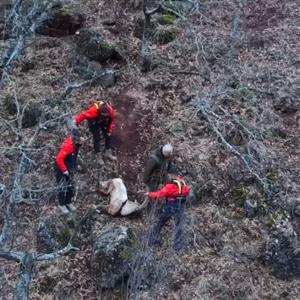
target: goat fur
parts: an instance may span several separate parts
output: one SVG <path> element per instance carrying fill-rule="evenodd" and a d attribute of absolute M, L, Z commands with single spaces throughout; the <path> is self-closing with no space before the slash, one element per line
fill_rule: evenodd
<path fill-rule="evenodd" d="M 117 215 L 120 211 L 121 216 L 126 216 L 141 209 L 145 207 L 144 203 L 140 204 L 136 201 L 132 201 L 128 200 L 127 190 L 121 178 L 114 178 L 100 183 L 100 189 L 102 193 L 104 193 L 110 197 L 110 202 L 107 208 L 107 213 L 113 216 Z M 126 204 L 121 208 L 122 204 L 127 200 Z"/>

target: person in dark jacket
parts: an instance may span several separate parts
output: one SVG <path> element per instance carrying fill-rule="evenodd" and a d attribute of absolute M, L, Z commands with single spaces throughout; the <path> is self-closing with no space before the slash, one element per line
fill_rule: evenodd
<path fill-rule="evenodd" d="M 77 157 L 80 146 L 82 141 L 78 134 L 74 134 L 69 136 L 65 139 L 55 160 L 54 169 L 56 177 L 56 181 L 58 186 L 58 191 L 59 207 L 63 214 L 66 214 L 76 209 L 72 203 L 72 199 L 74 196 L 74 175 L 76 170 L 77 164 Z"/>
<path fill-rule="evenodd" d="M 145 170 L 143 176 L 144 183 L 147 185 L 148 191 L 153 191 L 158 188 L 160 184 L 164 184 L 168 179 L 168 172 L 172 171 L 173 169 L 171 162 L 171 158 L 173 154 L 173 147 L 169 144 L 165 144 L 167 145 L 161 146 L 154 150 L 154 151 L 150 156 L 146 163 Z"/>
<path fill-rule="evenodd" d="M 174 247 L 175 251 L 181 251 L 183 244 L 182 233 L 183 229 L 182 229 L 184 214 L 184 210 L 185 206 L 186 198 L 189 195 L 190 189 L 189 187 L 181 177 L 175 177 L 172 179 L 161 188 L 160 190 L 146 193 L 146 197 L 157 199 L 165 199 L 165 203 L 161 212 L 158 222 L 151 228 L 150 233 L 149 244 L 150 246 L 157 245 L 161 245 L 160 238 L 160 234 L 161 230 L 166 223 L 168 221 L 172 218 L 174 218 L 175 224 Z"/>
<path fill-rule="evenodd" d="M 103 156 L 111 160 L 116 160 L 117 158 L 112 154 L 110 144 L 111 137 L 114 127 L 115 115 L 113 107 L 108 103 L 101 102 L 94 103 L 91 107 L 75 116 L 74 121 L 76 126 L 81 124 L 85 120 L 89 121 L 88 122 L 89 131 L 92 133 L 93 138 L 94 150 L 97 155 L 98 153 L 98 163 L 102 166 L 104 163 L 100 150 L 101 134 L 103 135 L 105 143 L 105 147 L 104 151 Z"/>

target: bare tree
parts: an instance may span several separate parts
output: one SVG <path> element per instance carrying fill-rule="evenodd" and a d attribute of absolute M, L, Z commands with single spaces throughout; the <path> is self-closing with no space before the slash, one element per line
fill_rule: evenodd
<path fill-rule="evenodd" d="M 0 257 L 20 263 L 19 281 L 17 285 L 15 299 L 28 299 L 28 291 L 31 278 L 32 268 L 36 262 L 55 259 L 68 254 L 71 250 L 79 250 L 70 243 L 64 248 L 55 252 L 46 254 L 33 252 L 19 252 L 10 249 L 12 238 L 15 233 L 12 224 L 19 221 L 14 218 L 14 210 L 23 202 L 24 186 L 24 182 L 25 174 L 27 177 L 31 166 L 34 162 L 32 154 L 37 151 L 35 144 L 41 132 L 46 129 L 49 124 L 56 122 L 66 115 L 62 115 L 57 118 L 41 122 L 35 128 L 31 137 L 27 139 L 22 123 L 24 116 L 26 105 L 22 108 L 19 102 L 16 91 L 15 94 L 15 104 L 17 108 L 16 118 L 13 123 L 1 118 L 2 123 L 6 126 L 16 135 L 19 145 L 14 147 L 19 152 L 15 155 L 19 158 L 12 176 L 11 182 L 4 190 L 1 194 L 1 207 L 4 213 L 4 220 L 2 230 L 0 236 Z M 41 188 L 40 192 L 48 195 L 56 190 L 50 186 Z M 35 199 L 30 197 L 30 200 L 25 202 L 34 204 L 37 201 L 41 201 L 41 199 Z"/>

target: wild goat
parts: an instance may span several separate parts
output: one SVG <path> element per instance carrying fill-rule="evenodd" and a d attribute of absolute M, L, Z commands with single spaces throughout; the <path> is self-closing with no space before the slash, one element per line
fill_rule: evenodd
<path fill-rule="evenodd" d="M 104 194 L 110 196 L 110 202 L 107 208 L 106 207 L 106 212 L 111 215 L 114 216 L 120 213 L 121 216 L 126 216 L 142 209 L 145 207 L 145 200 L 141 205 L 137 202 L 128 201 L 127 190 L 121 178 L 115 178 L 100 183 L 100 191 Z"/>

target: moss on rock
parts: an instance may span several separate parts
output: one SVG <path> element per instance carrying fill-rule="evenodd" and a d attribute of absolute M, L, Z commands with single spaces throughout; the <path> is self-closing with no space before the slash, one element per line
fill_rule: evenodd
<path fill-rule="evenodd" d="M 238 203 L 239 205 L 243 205 L 243 204 L 247 197 L 249 193 L 249 188 L 245 186 L 241 185 L 236 187 L 232 190 L 232 196 L 234 201 Z"/>
<path fill-rule="evenodd" d="M 167 27 L 169 28 L 163 28 L 159 30 L 158 31 L 156 35 L 157 37 L 156 39 L 159 44 L 165 44 L 169 43 L 175 39 L 177 35 L 178 32 L 177 29 L 172 27 L 173 28 Z"/>
<path fill-rule="evenodd" d="M 59 232 L 58 236 L 58 240 L 62 247 L 68 246 L 67 245 L 70 239 L 71 235 L 70 230 L 68 226 L 66 226 Z"/>
<path fill-rule="evenodd" d="M 97 61 L 101 63 L 105 62 L 111 58 L 118 60 L 122 59 L 120 54 L 117 51 L 115 46 L 110 44 L 105 41 L 99 33 L 93 30 L 87 29 L 83 29 L 85 30 L 81 30 L 77 36 L 77 50 L 79 54 L 83 55 L 91 60 Z"/>
<path fill-rule="evenodd" d="M 36 32 L 40 34 L 51 36 L 62 36 L 71 35 L 75 33 L 79 29 L 82 27 L 85 21 L 85 16 L 82 14 L 79 6 L 74 4 L 69 4 L 62 6 L 55 6 L 49 13 L 46 18 L 40 25 L 37 29 Z"/>
<path fill-rule="evenodd" d="M 168 14 L 163 14 L 158 17 L 158 23 L 162 25 L 173 25 L 176 18 L 174 15 Z"/>

